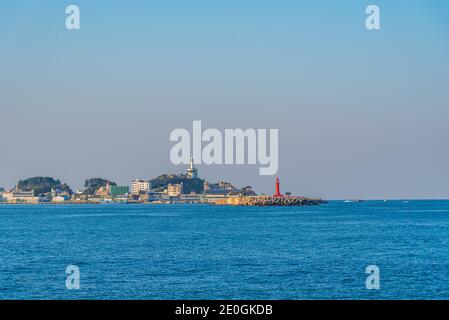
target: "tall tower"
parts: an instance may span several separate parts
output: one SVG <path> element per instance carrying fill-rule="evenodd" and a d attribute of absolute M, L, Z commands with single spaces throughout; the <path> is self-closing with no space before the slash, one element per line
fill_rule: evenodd
<path fill-rule="evenodd" d="M 276 184 L 275 195 L 274 193 L 273 197 L 282 197 L 282 194 L 280 192 L 280 188 L 279 177 L 276 177 Z"/>
<path fill-rule="evenodd" d="M 190 179 L 194 179 L 198 178 L 198 171 L 194 166 L 193 162 L 193 158 L 191 156 L 190 161 L 190 165 L 188 169 L 187 170 L 187 174 Z"/>

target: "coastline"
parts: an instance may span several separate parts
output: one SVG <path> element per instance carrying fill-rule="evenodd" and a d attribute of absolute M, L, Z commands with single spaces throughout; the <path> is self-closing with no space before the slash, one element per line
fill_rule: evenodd
<path fill-rule="evenodd" d="M 151 205 L 175 205 L 198 204 L 205 204 L 223 206 L 301 206 L 318 205 L 327 203 L 327 201 L 319 198 L 301 197 L 290 197 L 282 196 L 278 197 L 272 196 L 236 196 L 234 197 L 226 197 L 218 199 L 203 199 L 188 201 L 177 200 L 173 199 L 164 201 L 74 201 L 52 202 L 42 202 L 32 203 L 22 202 L 12 203 L 4 202 L 0 204 L 7 205 L 24 205 L 28 206 L 37 205 L 111 205 L 115 204 L 130 205 L 140 204 Z"/>

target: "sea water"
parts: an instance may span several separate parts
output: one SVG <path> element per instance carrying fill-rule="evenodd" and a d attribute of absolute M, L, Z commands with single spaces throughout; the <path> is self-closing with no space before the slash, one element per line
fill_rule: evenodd
<path fill-rule="evenodd" d="M 0 298 L 5 299 L 449 299 L 449 201 L 399 201 L 372 201 L 349 203 L 335 201 L 319 206 L 289 207 L 240 207 L 197 205 L 128 205 L 124 204 L 86 205 L 0 205 Z M 70 265 L 78 266 L 80 273 L 80 290 L 67 290 L 65 269 Z M 366 286 L 366 268 L 371 265 L 379 266 L 380 290 L 368 290 Z"/>

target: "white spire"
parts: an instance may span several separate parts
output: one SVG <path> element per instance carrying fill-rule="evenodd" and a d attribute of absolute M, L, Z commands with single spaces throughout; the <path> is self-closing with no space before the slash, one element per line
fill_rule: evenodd
<path fill-rule="evenodd" d="M 194 167 L 193 158 L 192 156 L 190 159 L 190 166 L 188 170 L 187 168 L 187 175 L 188 173 L 189 178 L 198 178 L 198 170 Z"/>

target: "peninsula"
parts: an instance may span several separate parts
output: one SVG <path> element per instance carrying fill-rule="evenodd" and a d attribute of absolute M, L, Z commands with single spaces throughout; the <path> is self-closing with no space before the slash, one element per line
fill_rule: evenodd
<path fill-rule="evenodd" d="M 200 178 L 191 158 L 186 174 L 164 174 L 150 180 L 135 179 L 131 182 L 131 186 L 121 186 L 110 180 L 101 178 L 94 178 L 86 180 L 84 184 L 85 189 L 74 192 L 67 184 L 49 177 L 36 177 L 19 181 L 14 189 L 8 190 L 0 187 L 0 204 L 85 204 L 118 203 L 178 204 L 189 203 L 224 205 L 245 206 L 293 206 L 318 205 L 325 202 L 318 198 L 292 196 L 288 191 L 285 195 L 281 194 L 279 178 L 276 178 L 275 192 L 272 196 L 258 195 L 253 191 L 251 186 L 245 186 L 241 188 L 237 188 L 231 183 L 224 181 L 212 183 Z"/>

